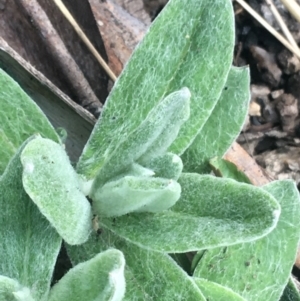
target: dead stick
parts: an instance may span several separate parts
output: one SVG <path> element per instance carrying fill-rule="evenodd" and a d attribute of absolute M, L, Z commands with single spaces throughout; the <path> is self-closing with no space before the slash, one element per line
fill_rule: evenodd
<path fill-rule="evenodd" d="M 246 10 L 260 23 L 274 36 L 287 48 L 292 52 L 299 58 L 300 58 L 300 52 L 299 50 L 294 48 L 284 37 L 280 34 L 269 24 L 255 11 L 243 0 L 234 0 L 237 2 Z"/>
<path fill-rule="evenodd" d="M 82 30 L 76 21 L 66 7 L 61 0 L 53 0 L 54 2 L 63 14 L 73 27 L 74 29 L 82 40 L 83 41 L 94 56 L 113 81 L 116 81 L 116 77 L 115 75 L 103 59 L 96 49 Z"/>
<path fill-rule="evenodd" d="M 57 32 L 52 25 L 47 15 L 39 4 L 37 0 L 18 0 L 24 11 L 28 14 L 36 28 L 37 28 L 41 37 L 45 43 L 50 53 L 61 68 L 61 69 L 69 83 L 77 93 L 82 102 L 85 107 L 92 102 L 100 103 L 82 72 L 73 58 L 68 51 L 65 45 L 61 39 Z"/>
<path fill-rule="evenodd" d="M 292 0 L 281 0 L 281 1 L 283 4 L 294 17 L 299 23 L 300 21 L 300 7 L 298 3 L 296 1 Z"/>
<path fill-rule="evenodd" d="M 300 51 L 298 46 L 292 35 L 287 26 L 283 20 L 281 16 L 273 2 L 273 0 L 265 0 L 270 9 L 278 23 L 281 28 L 282 31 L 292 46 Z"/>

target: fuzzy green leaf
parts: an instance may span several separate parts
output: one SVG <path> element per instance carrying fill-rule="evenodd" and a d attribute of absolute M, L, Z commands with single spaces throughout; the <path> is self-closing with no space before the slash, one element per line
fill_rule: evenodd
<path fill-rule="evenodd" d="M 150 177 L 155 175 L 154 171 L 148 168 L 144 167 L 137 163 L 133 163 L 125 172 L 120 174 L 111 181 L 115 181 L 127 176 L 144 177 Z"/>
<path fill-rule="evenodd" d="M 16 280 L 23 286 L 29 288 L 33 297 L 37 300 L 47 300 L 47 298 L 55 262 L 61 245 L 61 239 L 55 230 L 44 217 L 29 197 L 23 188 L 22 181 L 22 173 L 23 169 L 20 159 L 20 154 L 24 145 L 12 159 L 0 179 L 0 248 L 0 274 Z"/>
<path fill-rule="evenodd" d="M 155 128 L 163 127 L 160 133 L 150 146 L 138 160 L 139 164 L 145 164 L 151 160 L 166 153 L 167 150 L 172 143 L 176 138 L 182 125 L 189 119 L 190 113 L 190 99 L 191 95 L 189 90 L 186 87 L 176 92 L 173 92 L 164 99 L 156 106 L 152 109 L 147 117 L 147 119 L 153 115 L 153 120 L 157 121 L 152 123 L 152 127 L 150 132 L 153 132 Z"/>
<path fill-rule="evenodd" d="M 259 188 L 229 179 L 219 178 L 206 175 L 190 174 L 182 174 L 179 180 L 182 190 L 181 197 L 171 209 L 163 212 L 154 214 L 150 213 L 134 213 L 114 219 L 101 218 L 99 222 L 101 227 L 109 229 L 118 235 L 145 248 L 167 252 L 181 252 L 192 251 L 230 245 L 253 240 L 263 236 L 270 232 L 276 226 L 280 212 L 280 207 L 274 198 L 267 192 Z"/>
<path fill-rule="evenodd" d="M 157 157 L 154 158 L 147 162 L 146 167 L 153 171 L 156 177 L 161 177 L 161 178 L 178 180 L 181 174 L 183 168 L 183 164 L 181 158 L 178 156 L 174 154 L 170 153 L 165 153 L 164 155 Z"/>
<path fill-rule="evenodd" d="M 123 172 L 136 161 L 142 164 L 152 159 L 165 153 L 167 149 L 176 137 L 181 125 L 189 118 L 189 105 L 190 93 L 188 89 L 184 88 L 169 95 L 153 108 L 147 117 L 135 131 L 129 135 L 128 139 L 121 141 L 117 148 L 112 153 L 108 161 L 103 166 L 97 176 L 93 185 L 94 190 L 96 189 L 112 178 Z"/>
<path fill-rule="evenodd" d="M 88 179 L 93 179 L 113 152 L 117 149 L 120 141 L 125 141 L 131 133 L 135 131 L 146 118 L 151 110 L 158 103 L 167 95 L 184 87 L 188 87 L 192 93 L 191 104 L 191 116 L 181 129 L 177 138 L 171 148 L 171 152 L 178 154 L 182 153 L 192 141 L 211 113 L 220 95 L 231 65 L 234 42 L 234 22 L 232 5 L 230 0 L 218 0 L 211 2 L 196 0 L 171 0 L 152 25 L 142 42 L 138 46 L 115 85 L 106 103 L 102 114 L 94 130 L 77 166 L 78 173 L 83 174 Z"/>
<path fill-rule="evenodd" d="M 194 275 L 213 281 L 230 288 L 249 301 L 273 301 L 279 299 L 289 279 L 291 270 L 295 259 L 300 233 L 300 208 L 299 195 L 296 185 L 291 181 L 277 181 L 264 186 L 264 189 L 275 197 L 281 205 L 282 211 L 277 227 L 273 231 L 263 238 L 249 243 L 241 244 L 223 249 L 208 250 L 201 259 L 195 271 Z"/>
<path fill-rule="evenodd" d="M 224 88 L 220 98 L 212 113 L 202 129 L 191 145 L 181 157 L 184 164 L 184 171 L 188 172 L 207 173 L 212 169 L 209 166 L 209 159 L 210 159 L 216 156 L 222 157 L 226 152 L 230 146 L 235 140 L 239 134 L 243 125 L 248 112 L 248 106 L 250 95 L 249 85 L 250 81 L 249 69 L 244 67 L 240 68 L 232 67 L 230 71 Z"/>
<path fill-rule="evenodd" d="M 160 300 L 169 301 L 173 300 L 180 301 L 192 300 L 203 301 L 205 300 L 201 292 L 193 282 L 190 276 L 189 276 L 166 254 L 144 250 L 136 246 L 127 243 L 127 246 L 122 248 L 125 253 L 126 261 L 127 265 L 126 270 L 127 290 L 124 301 L 134 301 Z"/>
<path fill-rule="evenodd" d="M 0 275 L 0 301 L 35 301 L 32 297 L 28 288 L 22 286 L 16 281 L 10 278 L 3 276 Z"/>
<path fill-rule="evenodd" d="M 93 208 L 96 214 L 100 216 L 113 217 L 124 215 L 133 212 L 159 212 L 168 209 L 176 203 L 180 197 L 181 189 L 180 185 L 176 181 L 160 178 L 126 176 L 115 181 L 109 182 L 99 189 L 93 195 Z"/>
<path fill-rule="evenodd" d="M 52 225 L 68 244 L 78 244 L 86 241 L 92 228 L 92 218 L 91 207 L 88 201 L 80 190 L 77 175 L 70 163 L 68 156 L 62 146 L 48 139 L 38 137 L 28 143 L 22 153 L 21 158 L 23 169 L 23 184 L 25 190 L 44 216 L 49 220 Z"/>
<path fill-rule="evenodd" d="M 122 301 L 125 293 L 125 279 L 124 275 L 125 261 L 123 254 L 117 250 L 110 249 L 94 256 L 94 257 L 87 261 L 80 263 L 73 268 L 51 289 L 50 294 L 49 301 L 65 301 L 69 300 L 76 301 Z"/>
<path fill-rule="evenodd" d="M 209 164 L 213 171 L 216 176 L 233 179 L 239 182 L 251 184 L 250 180 L 244 173 L 239 170 L 238 170 L 237 166 L 233 164 L 233 163 L 218 157 L 215 157 L 210 160 L 209 159 Z"/>
<path fill-rule="evenodd" d="M 91 258 L 100 251 L 112 247 L 121 250 L 124 254 L 126 261 L 125 271 L 126 285 L 126 292 L 124 301 L 151 301 L 155 300 L 168 301 L 184 301 L 189 300 L 194 301 L 205 301 L 205 300 L 199 289 L 191 277 L 186 274 L 167 254 L 142 249 L 134 245 L 119 238 L 109 231 L 104 230 L 100 236 L 96 234 L 91 235 L 87 243 L 77 246 L 67 246 L 68 253 L 73 263 L 76 263 Z"/>
<path fill-rule="evenodd" d="M 230 289 L 213 282 L 207 281 L 206 279 L 198 278 L 194 278 L 195 282 L 196 283 L 207 300 L 212 301 L 247 301 L 239 295 L 234 292 Z"/>
<path fill-rule="evenodd" d="M 10 160 L 24 141 L 35 133 L 39 133 L 43 136 L 47 137 L 55 141 L 59 142 L 59 139 L 55 131 L 46 117 L 39 108 L 28 96 L 13 79 L 8 76 L 1 68 L 0 71 L 0 121 L 1 119 L 0 128 L 0 175 L 4 172 L 5 168 Z"/>
<path fill-rule="evenodd" d="M 300 295 L 299 290 L 295 284 L 292 278 L 290 278 L 287 285 L 284 290 L 284 291 L 280 299 L 280 301 L 300 301 Z"/>

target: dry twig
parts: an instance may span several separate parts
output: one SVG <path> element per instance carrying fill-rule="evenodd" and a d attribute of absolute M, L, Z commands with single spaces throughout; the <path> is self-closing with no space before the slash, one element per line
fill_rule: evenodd
<path fill-rule="evenodd" d="M 290 14 L 294 16 L 294 18 L 300 22 L 300 7 L 296 1 L 294 0 L 280 0 L 287 9 L 290 13 Z"/>
<path fill-rule="evenodd" d="M 86 45 L 91 52 L 95 57 L 100 64 L 107 73 L 111 79 L 111 80 L 116 81 L 116 77 L 115 75 L 106 63 L 98 52 L 85 34 L 80 27 L 76 21 L 66 7 L 61 0 L 53 0 L 54 2 L 63 14 L 73 27 L 74 29 L 82 40 Z"/>
<path fill-rule="evenodd" d="M 292 46 L 300 51 L 298 45 L 294 39 L 292 35 L 284 21 L 281 16 L 273 2 L 273 0 L 265 0 L 278 23 L 282 31 Z"/>
<path fill-rule="evenodd" d="M 261 24 L 275 37 L 287 48 L 292 52 L 300 59 L 300 52 L 299 48 L 296 48 L 291 45 L 288 40 L 287 40 L 280 34 L 267 22 L 255 11 L 243 0 L 234 0 L 237 2 L 246 10 Z"/>
<path fill-rule="evenodd" d="M 62 72 L 64 72 L 65 77 L 68 81 L 69 85 L 76 91 L 77 91 L 83 105 L 86 106 L 91 103 L 99 103 L 99 101 L 82 72 L 73 58 L 70 54 L 66 47 L 64 43 L 55 29 L 52 25 L 51 22 L 45 12 L 40 5 L 37 0 L 19 0 L 18 3 L 28 15 L 34 24 L 41 34 L 43 41 L 49 50 L 53 58 L 61 68 Z"/>

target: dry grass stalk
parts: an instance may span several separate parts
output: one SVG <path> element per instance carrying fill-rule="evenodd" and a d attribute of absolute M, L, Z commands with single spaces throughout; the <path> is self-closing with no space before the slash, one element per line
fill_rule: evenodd
<path fill-rule="evenodd" d="M 53 0 L 54 2 L 66 18 L 70 23 L 79 36 L 86 45 L 91 52 L 92 53 L 103 68 L 111 79 L 111 80 L 116 81 L 116 77 L 115 75 L 106 63 L 98 52 L 85 34 L 80 27 L 76 21 L 66 7 L 61 0 Z"/>
<path fill-rule="evenodd" d="M 292 35 L 284 21 L 281 16 L 273 2 L 273 0 L 265 0 L 274 16 L 276 20 L 282 31 L 292 46 L 300 51 L 298 46 Z"/>
<path fill-rule="evenodd" d="M 286 39 L 280 34 L 267 22 L 255 11 L 243 0 L 234 0 L 237 2 L 249 13 L 262 25 L 275 37 L 287 48 L 292 52 L 300 59 L 300 51 L 298 47 L 296 48 L 291 45 L 287 39 Z"/>
<path fill-rule="evenodd" d="M 298 3 L 294 0 L 280 0 L 282 3 L 287 9 L 294 18 L 299 22 L 300 22 L 300 7 Z"/>

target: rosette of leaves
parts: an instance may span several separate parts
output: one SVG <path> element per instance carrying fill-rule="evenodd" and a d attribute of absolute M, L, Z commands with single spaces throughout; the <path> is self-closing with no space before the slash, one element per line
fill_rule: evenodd
<path fill-rule="evenodd" d="M 76 169 L 81 178 L 85 193 L 92 199 L 94 211 L 99 217 L 99 226 L 112 232 L 124 239 L 147 249 L 165 252 L 186 252 L 249 241 L 265 235 L 275 227 L 280 213 L 280 207 L 274 197 L 262 190 L 227 179 L 218 179 L 206 175 L 182 173 L 182 165 L 184 171 L 202 173 L 208 165 L 208 161 L 212 156 L 224 154 L 240 131 L 247 112 L 249 97 L 249 74 L 247 68 L 231 67 L 234 43 L 233 14 L 231 1 L 185 1 L 171 0 L 150 28 L 143 40 L 138 46 L 107 99 L 104 109 L 80 158 Z M 236 107 L 235 118 L 228 118 L 228 112 Z"/>
<path fill-rule="evenodd" d="M 249 72 L 247 68 L 231 67 L 234 42 L 234 28 L 232 4 L 230 0 L 171 0 L 150 28 L 144 39 L 138 46 L 106 101 L 103 112 L 92 133 L 74 170 L 64 149 L 52 128 L 50 136 L 37 126 L 41 119 L 46 122 L 41 113 L 27 108 L 35 105 L 23 94 L 21 116 L 18 120 L 18 126 L 12 126 L 7 115 L 14 112 L 5 100 L 4 127 L 1 123 L 2 152 L 7 154 L 6 165 L 25 139 L 29 138 L 16 155 L 20 169 L 19 186 L 42 219 L 58 239 L 66 241 L 69 257 L 75 266 L 49 295 L 50 300 L 73 299 L 80 287 L 74 279 L 76 272 L 80 273 L 82 264 L 107 256 L 111 264 L 103 270 L 98 268 L 98 272 L 104 272 L 107 286 L 101 286 L 97 300 L 120 300 L 123 296 L 125 288 L 123 277 L 124 260 L 121 254 L 125 255 L 126 300 L 220 300 L 226 296 L 226 300 L 245 300 L 245 296 L 235 287 L 209 277 L 208 273 L 191 275 L 191 263 L 184 261 L 186 252 L 198 252 L 195 265 L 200 269 L 200 258 L 204 251 L 250 243 L 269 237 L 277 228 L 281 215 L 281 197 L 271 189 L 258 188 L 226 178 L 217 178 L 206 174 L 209 170 L 209 159 L 216 156 L 223 156 L 241 130 L 247 112 L 249 97 Z M 7 286 L 33 289 L 35 281 L 28 283 L 24 279 L 3 271 L 3 276 L 16 280 L 18 284 L 9 282 Z M 18 132 L 34 113 L 37 118 L 21 137 Z M 12 91 L 9 97 L 10 103 L 19 98 L 13 92 L 23 93 L 12 83 L 8 83 Z M 97 215 L 98 232 L 92 232 L 92 215 Z M 286 268 L 280 281 L 284 288 L 288 269 Z M 73 287 L 74 295 L 68 295 L 65 290 L 66 286 Z M 289 252 L 294 253 L 295 241 L 289 245 Z M 286 191 L 290 193 L 294 188 L 287 185 Z M 52 269 L 56 257 L 51 255 Z M 97 297 L 85 295 L 87 301 Z M 173 253 L 177 263 L 168 255 Z M 236 276 L 243 270 L 234 270 Z M 3 72 L 1 78 L 9 79 Z M 29 139 L 35 132 L 40 134 Z M 50 279 L 43 276 L 37 279 Z M 26 216 L 32 214 L 25 211 Z M 54 249 L 58 252 L 58 245 Z"/>

